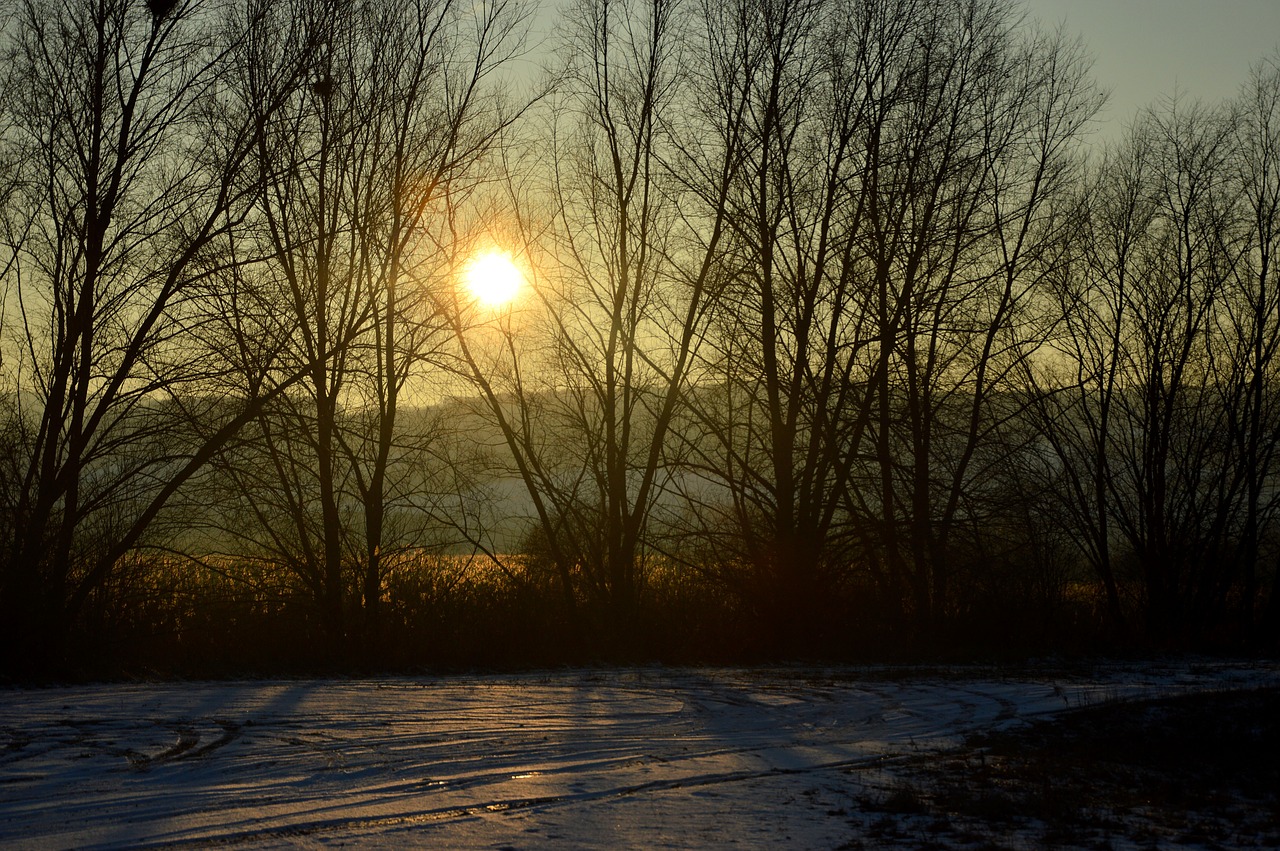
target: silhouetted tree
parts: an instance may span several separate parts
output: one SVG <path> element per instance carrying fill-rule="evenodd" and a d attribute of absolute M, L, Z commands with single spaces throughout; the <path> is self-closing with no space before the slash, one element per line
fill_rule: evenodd
<path fill-rule="evenodd" d="M 1047 333 L 1036 296 L 1060 249 L 1053 204 L 1069 185 L 1079 132 L 1098 104 L 1074 44 L 1017 29 L 1014 6 L 982 1 L 946 7 L 907 1 L 883 4 L 753 2 L 720 5 L 725 80 L 739 80 L 747 90 L 748 152 L 732 197 L 733 295 L 722 299 L 714 361 L 707 349 L 709 369 L 722 375 L 726 395 L 704 411 L 716 447 L 704 464 L 731 494 L 733 541 L 756 576 L 757 594 L 780 639 L 808 634 L 856 559 L 867 566 L 888 602 L 926 627 L 947 614 L 953 540 L 963 525 L 978 534 L 982 483 L 1005 450 L 998 428 L 1009 416 L 1014 368 L 1034 351 Z"/>
<path fill-rule="evenodd" d="M 1276 411 L 1269 387 L 1274 369 L 1276 306 L 1268 284 L 1270 231 L 1266 212 L 1265 143 L 1246 141 L 1258 118 L 1239 123 L 1237 114 L 1171 103 L 1149 111 L 1120 146 L 1111 150 L 1085 189 L 1087 226 L 1077 237 L 1082 260 L 1060 290 L 1066 315 L 1061 362 L 1047 367 L 1059 375 L 1042 388 L 1040 404 L 1047 439 L 1062 462 L 1064 502 L 1080 533 L 1078 539 L 1103 584 L 1113 621 L 1123 621 L 1122 585 L 1137 580 L 1147 635 L 1160 643 L 1193 643 L 1222 620 L 1240 578 L 1250 587 L 1262 525 L 1273 515 L 1265 484 L 1274 474 Z M 1128 557 L 1137 568 L 1134 577 L 1122 568 Z"/>
<path fill-rule="evenodd" d="M 724 233 L 725 195 L 741 141 L 734 126 L 701 143 L 716 149 L 716 160 L 698 159 L 703 149 L 689 141 L 690 122 L 682 114 L 705 73 L 702 30 L 687 4 L 663 0 L 621 4 L 588 0 L 574 7 L 565 43 L 572 55 L 552 115 L 552 162 L 534 173 L 546 180 L 543 198 L 519 214 L 537 273 L 526 300 L 538 306 L 509 314 L 491 327 L 503 355 L 488 361 L 470 338 L 484 331 L 456 325 L 462 357 L 506 443 L 535 512 L 535 535 L 558 572 L 568 605 L 576 608 L 578 592 L 603 616 L 604 634 L 620 650 L 631 642 L 644 582 L 652 514 L 669 482 L 668 461 L 672 427 L 689 384 L 695 349 L 705 330 Z M 711 208 L 694 212 L 693 192 Z"/>
<path fill-rule="evenodd" d="M 237 243 L 245 258 L 264 257 L 251 271 L 257 311 L 285 318 L 281 368 L 306 364 L 307 374 L 297 392 L 281 396 L 254 421 L 253 438 L 226 455 L 223 470 L 237 482 L 240 523 L 223 528 L 247 555 L 268 553 L 301 581 L 321 612 L 324 633 L 337 651 L 351 634 L 374 648 L 379 637 L 383 581 L 393 553 L 423 541 L 423 488 L 431 430 L 422 416 L 407 424 L 400 409 L 448 333 L 433 307 L 432 290 L 453 285 L 444 273 L 451 223 L 447 210 L 479 177 L 476 172 L 500 132 L 518 111 L 508 109 L 489 79 L 518 45 L 519 9 L 501 1 L 464 9 L 446 1 L 319 3 L 302 1 L 274 10 L 269 18 L 272 35 L 257 42 L 237 83 L 247 104 L 256 103 L 258 87 L 276 77 L 292 40 L 312 51 L 307 76 L 291 90 L 281 110 L 256 116 L 263 129 L 251 166 L 263 187 Z M 358 623 L 348 623 L 353 598 L 361 613 Z M 414 521 L 394 523 L 396 513 Z"/>
<path fill-rule="evenodd" d="M 121 555 L 136 545 L 175 490 L 277 389 L 238 387 L 239 398 L 202 439 L 192 442 L 179 396 L 194 393 L 226 365 L 185 336 L 206 321 L 209 271 L 220 265 L 217 242 L 242 219 L 257 186 L 244 165 L 257 140 L 258 124 L 221 95 L 220 81 L 254 11 L 240 17 L 188 3 L 165 4 L 160 11 L 122 0 L 20 2 L 5 28 L 5 53 L 12 86 L 5 104 L 5 161 L 21 160 L 21 181 L 6 210 L 5 241 L 10 253 L 4 323 L 5 390 L 18 436 L 4 554 L 0 554 L 0 609 L 7 664 L 33 666 L 60 660 L 66 636 L 91 595 L 110 576 Z M 269 116 L 275 103 L 267 98 L 260 107 Z"/>
<path fill-rule="evenodd" d="M 1240 98 L 1232 144 L 1236 150 L 1245 243 L 1241 252 L 1241 270 L 1233 279 L 1232 294 L 1227 307 L 1227 324 L 1235 342 L 1231 372 L 1222 379 L 1229 382 L 1228 433 L 1234 446 L 1243 493 L 1242 517 L 1236 559 L 1241 587 L 1241 619 L 1246 630 L 1251 629 L 1259 587 L 1265 573 L 1264 555 L 1270 562 L 1269 628 L 1273 637 L 1280 633 L 1280 605 L 1277 601 L 1274 538 L 1277 505 L 1273 485 L 1280 446 L 1280 373 L 1280 153 L 1280 62 L 1274 57 L 1256 67 Z"/>

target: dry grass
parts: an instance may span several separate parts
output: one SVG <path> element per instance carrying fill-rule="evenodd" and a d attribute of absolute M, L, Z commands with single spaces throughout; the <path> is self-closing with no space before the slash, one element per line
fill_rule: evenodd
<path fill-rule="evenodd" d="M 867 824 L 864 836 L 851 843 L 852 847 L 1014 848 L 1038 847 L 1102 849 L 1119 847 L 1224 849 L 1280 847 L 1280 707 L 1280 690 L 1261 690 L 1198 694 L 1157 700 L 1115 703 L 1078 710 L 1016 730 L 976 737 L 956 753 L 919 761 L 897 786 L 867 794 L 860 803 Z"/>

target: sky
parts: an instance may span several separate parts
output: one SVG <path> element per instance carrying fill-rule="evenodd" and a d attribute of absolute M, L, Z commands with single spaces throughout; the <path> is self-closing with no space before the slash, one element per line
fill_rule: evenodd
<path fill-rule="evenodd" d="M 1236 96 L 1251 67 L 1280 50 L 1280 0 L 1020 0 L 1030 18 L 1050 27 L 1063 23 L 1069 33 L 1080 35 L 1094 60 L 1094 77 L 1111 96 L 1099 118 L 1102 137 L 1118 136 L 1140 109 L 1177 90 L 1186 97 L 1212 103 Z M 540 11 L 534 26 L 543 37 L 555 30 L 556 9 L 567 5 L 569 0 L 540 0 Z M 537 50 L 530 61 L 531 68 L 544 58 Z"/>
<path fill-rule="evenodd" d="M 1280 43 L 1280 0 L 1023 0 L 1029 15 L 1047 25 L 1064 24 L 1069 33 L 1081 35 L 1094 60 L 1094 77 L 1112 96 L 1100 117 L 1104 136 L 1119 132 L 1141 108 L 1176 91 L 1188 98 L 1213 103 L 1236 96 L 1252 65 L 1275 55 Z"/>

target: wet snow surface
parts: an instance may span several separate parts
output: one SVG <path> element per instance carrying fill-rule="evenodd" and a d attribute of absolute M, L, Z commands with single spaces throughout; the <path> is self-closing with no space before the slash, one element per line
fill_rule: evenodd
<path fill-rule="evenodd" d="M 955 745 L 966 735 L 1108 700 L 1210 689 L 1280 684 L 1280 668 L 1266 664 L 1201 661 L 1137 665 L 1112 664 L 1074 673 L 1044 669 L 632 669 L 470 677 L 141 684 L 0 690 L 0 847 L 103 848 L 177 845 L 513 847 L 839 847 L 857 835 L 856 793 L 891 779 L 896 766 Z"/>

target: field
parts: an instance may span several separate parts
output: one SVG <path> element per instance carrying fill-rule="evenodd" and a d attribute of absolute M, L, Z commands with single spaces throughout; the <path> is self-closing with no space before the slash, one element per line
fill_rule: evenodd
<path fill-rule="evenodd" d="M 1280 666 L 1272 663 L 1196 660 L 1068 666 L 929 668 L 613 669 L 454 677 L 139 683 L 0 690 L 0 846 L 30 848 L 128 848 L 161 846 L 523 848 L 858 847 L 1264 847 L 1278 840 L 1274 760 L 1262 756 L 1273 742 Z"/>

